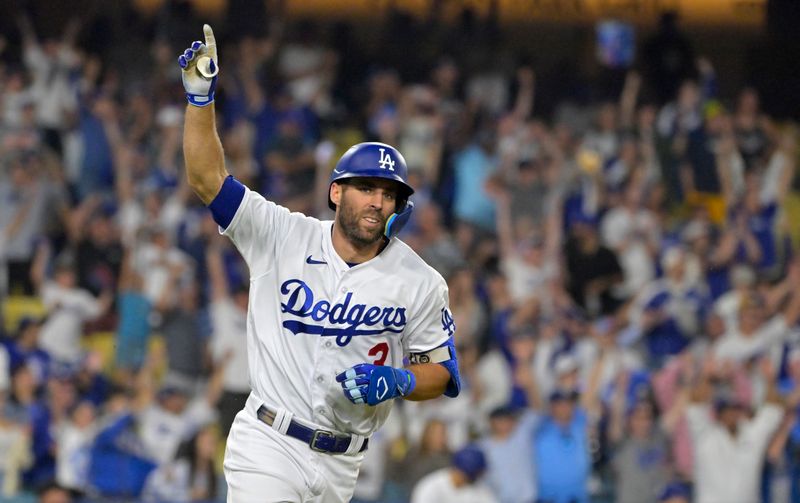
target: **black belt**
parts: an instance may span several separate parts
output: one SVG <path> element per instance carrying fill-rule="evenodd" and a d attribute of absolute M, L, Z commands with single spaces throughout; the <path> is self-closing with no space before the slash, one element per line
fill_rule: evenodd
<path fill-rule="evenodd" d="M 349 448 L 352 440 L 352 436 L 343 436 L 337 435 L 328 430 L 316 429 L 305 426 L 292 419 L 285 434 L 307 443 L 312 450 L 327 453 L 345 453 Z M 257 418 L 269 426 L 273 425 L 276 414 L 275 412 L 262 405 L 257 409 Z M 368 439 L 364 439 L 363 444 L 358 452 L 366 451 L 368 445 Z"/>

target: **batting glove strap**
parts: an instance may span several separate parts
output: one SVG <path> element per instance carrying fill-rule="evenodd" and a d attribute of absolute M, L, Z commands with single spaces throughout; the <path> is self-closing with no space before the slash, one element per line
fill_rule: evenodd
<path fill-rule="evenodd" d="M 399 397 L 405 397 L 412 393 L 416 386 L 416 378 L 414 373 L 408 370 L 392 368 L 395 374 L 397 388 Z"/>
<path fill-rule="evenodd" d="M 409 370 L 363 363 L 355 366 L 337 375 L 336 379 L 342 386 L 344 395 L 352 402 L 356 404 L 367 404 L 373 406 L 391 399 L 407 396 L 412 393 L 416 385 L 415 375 Z"/>
<path fill-rule="evenodd" d="M 214 102 L 215 95 L 213 91 L 210 95 L 195 95 L 187 93 L 186 97 L 189 104 L 200 107 L 204 107 Z"/>

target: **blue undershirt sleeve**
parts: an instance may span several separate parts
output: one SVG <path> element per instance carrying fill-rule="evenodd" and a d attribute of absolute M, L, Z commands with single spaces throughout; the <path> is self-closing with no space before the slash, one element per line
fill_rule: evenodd
<path fill-rule="evenodd" d="M 245 187 L 230 174 L 224 181 L 222 186 L 214 199 L 208 206 L 216 223 L 225 230 L 228 227 L 233 219 L 245 195 Z"/>
<path fill-rule="evenodd" d="M 453 337 L 451 337 L 439 347 L 448 347 L 452 359 L 438 363 L 446 368 L 450 374 L 451 378 L 443 395 L 450 397 L 456 397 L 460 394 L 461 384 L 456 352 Z"/>

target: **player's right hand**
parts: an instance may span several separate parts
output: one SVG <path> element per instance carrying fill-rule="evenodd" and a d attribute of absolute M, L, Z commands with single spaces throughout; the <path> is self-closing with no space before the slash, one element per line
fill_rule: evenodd
<path fill-rule="evenodd" d="M 187 96 L 188 102 L 194 106 L 205 107 L 214 101 L 214 95 L 216 87 L 218 70 L 218 60 L 216 43 L 212 28 L 206 23 L 203 28 L 206 43 L 196 41 L 179 56 L 178 62 L 182 70 L 182 80 Z"/>
<path fill-rule="evenodd" d="M 338 374 L 335 379 L 342 387 L 344 395 L 354 404 L 366 404 L 373 406 L 391 399 L 408 396 L 414 389 L 416 385 L 416 377 L 410 370 L 385 366 L 379 366 L 367 363 L 360 363 Z"/>

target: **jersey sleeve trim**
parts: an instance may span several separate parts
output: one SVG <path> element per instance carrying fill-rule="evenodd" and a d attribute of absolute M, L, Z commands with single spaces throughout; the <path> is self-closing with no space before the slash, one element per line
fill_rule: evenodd
<path fill-rule="evenodd" d="M 246 190 L 244 186 L 230 174 L 224 181 L 222 186 L 216 197 L 208 206 L 216 223 L 222 228 L 226 229 L 232 221 L 244 198 Z"/>

